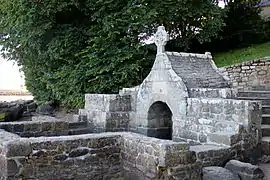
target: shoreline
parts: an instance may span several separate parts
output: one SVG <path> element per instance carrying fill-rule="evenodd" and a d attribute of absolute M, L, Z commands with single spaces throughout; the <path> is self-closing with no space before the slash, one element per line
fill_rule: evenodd
<path fill-rule="evenodd" d="M 5 95 L 4 96 L 0 94 L 0 103 L 3 102 L 7 102 L 18 101 L 23 100 L 21 101 L 26 100 L 33 100 L 33 96 L 31 95 L 24 95 L 26 96 L 21 95 L 17 95 L 13 96 L 15 95 L 11 96 Z"/>
<path fill-rule="evenodd" d="M 5 90 L 0 90 L 0 96 L 32 96 L 30 92 L 23 91 L 19 91 Z"/>

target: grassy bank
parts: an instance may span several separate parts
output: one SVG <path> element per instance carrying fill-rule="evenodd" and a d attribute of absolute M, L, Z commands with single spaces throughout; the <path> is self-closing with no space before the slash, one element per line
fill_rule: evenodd
<path fill-rule="evenodd" d="M 234 64 L 240 63 L 246 61 L 252 60 L 265 57 L 270 56 L 270 42 L 269 42 L 262 44 L 258 45 L 254 45 L 247 48 L 238 49 L 227 52 L 217 54 L 213 54 L 213 58 L 215 62 L 218 67 L 227 66 Z"/>

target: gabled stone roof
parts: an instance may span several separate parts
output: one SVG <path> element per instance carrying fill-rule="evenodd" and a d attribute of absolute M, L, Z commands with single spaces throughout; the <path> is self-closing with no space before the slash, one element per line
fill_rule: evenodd
<path fill-rule="evenodd" d="M 215 65 L 210 54 L 198 54 L 182 53 L 178 53 L 166 52 L 167 55 L 172 64 L 172 68 L 179 77 L 181 77 L 184 82 L 188 88 L 225 88 L 229 87 L 229 84 L 227 80 L 220 74 Z"/>

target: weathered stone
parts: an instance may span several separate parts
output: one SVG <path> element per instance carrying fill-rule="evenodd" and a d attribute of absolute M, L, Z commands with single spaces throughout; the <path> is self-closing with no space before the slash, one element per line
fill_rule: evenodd
<path fill-rule="evenodd" d="M 211 166 L 209 167 L 204 167 L 202 171 L 203 175 L 203 180 L 240 180 L 240 178 L 235 174 L 227 169 L 220 167 L 215 166 Z"/>
<path fill-rule="evenodd" d="M 77 157 L 85 155 L 89 153 L 89 149 L 87 148 L 78 148 L 73 150 L 69 153 L 69 157 Z"/>
<path fill-rule="evenodd" d="M 0 118 L 1 119 L 5 121 L 5 122 L 16 121 L 20 118 L 21 118 L 24 111 L 23 106 L 22 104 L 16 104 L 15 102 L 14 106 L 10 106 L 10 107 L 8 106 L 4 108 L 0 108 L 0 114 L 2 114 Z"/>
<path fill-rule="evenodd" d="M 37 107 L 36 111 L 38 114 L 45 115 L 52 115 L 54 113 L 54 109 L 50 104 L 46 103 L 44 104 L 42 104 Z"/>
<path fill-rule="evenodd" d="M 235 173 L 236 174 L 238 174 L 241 179 L 246 180 L 263 180 L 264 176 L 264 174 L 262 170 L 257 166 L 248 163 L 244 163 L 236 160 L 231 160 L 226 164 L 225 168 Z"/>
<path fill-rule="evenodd" d="M 31 155 L 33 156 L 40 157 L 45 155 L 46 153 L 46 151 L 42 150 L 36 150 L 38 151 L 34 151 Z"/>
<path fill-rule="evenodd" d="M 60 155 L 56 155 L 52 158 L 55 160 L 63 161 L 67 159 L 69 157 L 65 154 L 58 154 Z"/>
<path fill-rule="evenodd" d="M 30 148 L 30 143 L 26 141 L 18 140 L 17 141 L 13 141 L 7 144 L 7 151 L 6 156 L 9 157 L 24 156 L 28 156 L 32 151 L 31 146 Z"/>

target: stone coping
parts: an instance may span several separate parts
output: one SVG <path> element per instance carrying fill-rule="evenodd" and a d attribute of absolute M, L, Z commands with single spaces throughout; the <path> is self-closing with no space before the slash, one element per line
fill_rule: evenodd
<path fill-rule="evenodd" d="M 11 141 L 17 140 L 21 138 L 20 136 L 6 131 L 2 129 L 0 129 L 0 145 L 2 145 Z"/>
<path fill-rule="evenodd" d="M 93 139 L 114 138 L 123 138 L 126 140 L 131 140 L 135 143 L 139 143 L 139 142 L 147 145 L 151 145 L 155 144 L 156 147 L 162 149 L 167 150 L 171 149 L 176 150 L 185 150 L 185 151 L 189 150 L 189 144 L 185 142 L 174 142 L 170 140 L 156 139 L 158 138 L 148 137 L 140 134 L 129 132 L 110 132 L 91 134 L 75 135 L 59 136 L 47 137 L 43 136 L 39 137 L 28 137 L 30 138 L 21 137 L 18 135 L 8 132 L 4 130 L 0 129 L 0 145 L 17 142 L 34 143 L 57 142 L 82 140 Z"/>
<path fill-rule="evenodd" d="M 163 148 L 170 146 L 180 146 L 185 147 L 186 151 L 189 147 L 189 145 L 185 142 L 174 142 L 170 140 L 156 139 L 158 138 L 148 137 L 140 134 L 129 132 L 107 132 L 103 133 L 99 133 L 76 135 L 61 136 L 47 137 L 38 137 L 22 138 L 34 143 L 39 142 L 45 142 L 70 141 L 84 139 L 93 139 L 106 138 L 110 138 L 114 137 L 118 138 L 122 137 L 122 138 L 135 140 L 135 141 L 144 143 L 145 144 L 155 144 L 160 147 Z"/>
<path fill-rule="evenodd" d="M 206 145 L 199 145 L 191 146 L 190 149 L 192 151 L 194 151 L 198 153 L 199 152 L 201 152 L 213 150 L 217 150 L 228 149 L 229 147 L 230 146 L 218 145 L 204 144 Z"/>
<path fill-rule="evenodd" d="M 188 56 L 207 59 L 209 58 L 210 60 L 212 57 L 211 53 L 210 52 L 206 52 L 205 54 L 192 53 L 178 52 L 166 52 L 167 55 L 180 56 Z"/>
<path fill-rule="evenodd" d="M 25 124 L 33 124 L 48 123 L 60 122 L 64 122 L 68 123 L 67 121 L 54 119 L 42 119 L 44 120 L 32 121 L 34 120 L 30 121 L 22 121 L 6 122 L 0 122 L 0 126 L 3 125 L 10 125 Z"/>
<path fill-rule="evenodd" d="M 255 63 L 266 62 L 270 61 L 270 56 L 268 56 L 266 57 L 257 59 L 243 62 L 227 66 L 219 67 L 219 69 L 229 68 L 248 65 Z"/>

